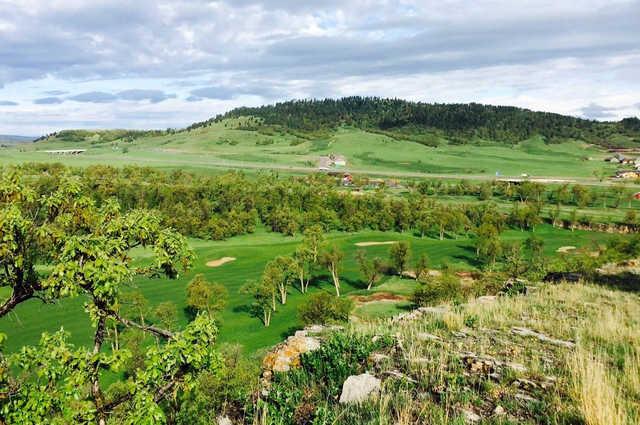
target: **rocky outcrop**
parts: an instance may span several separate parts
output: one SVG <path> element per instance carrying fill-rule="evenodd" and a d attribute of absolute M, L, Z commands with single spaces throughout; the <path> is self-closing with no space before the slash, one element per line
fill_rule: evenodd
<path fill-rule="evenodd" d="M 263 361 L 263 366 L 265 373 L 270 372 L 287 372 L 293 367 L 298 367 L 300 360 L 302 354 L 316 350 L 320 347 L 320 342 L 318 338 L 308 335 L 308 331 L 303 330 L 290 337 L 284 342 L 275 347 L 275 349 L 266 355 Z"/>
<path fill-rule="evenodd" d="M 351 376 L 343 383 L 342 391 L 339 402 L 343 404 L 356 404 L 364 402 L 374 395 L 380 392 L 381 385 L 381 381 L 374 376 L 367 373 L 364 374 Z"/>

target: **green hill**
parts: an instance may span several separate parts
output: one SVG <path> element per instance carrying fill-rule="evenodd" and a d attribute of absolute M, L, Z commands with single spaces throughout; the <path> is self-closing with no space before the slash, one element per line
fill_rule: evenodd
<path fill-rule="evenodd" d="M 536 112 L 518 107 L 471 104 L 435 104 L 369 97 L 347 97 L 342 99 L 306 100 L 297 100 L 253 108 L 238 108 L 205 122 L 194 124 L 189 128 L 196 128 L 229 118 L 250 117 L 259 118 L 248 122 L 248 127 L 258 128 L 266 126 L 279 127 L 307 133 L 324 133 L 334 130 L 342 125 L 350 125 L 361 129 L 380 131 L 401 136 L 412 135 L 414 140 L 429 144 L 437 143 L 432 136 L 443 136 L 455 143 L 467 143 L 477 138 L 494 140 L 505 143 L 515 143 L 536 136 L 543 136 L 547 142 L 559 142 L 570 139 L 580 140 L 608 147 L 619 147 L 635 145 L 640 141 L 640 119 L 628 118 L 618 122 L 601 122 L 546 112 Z"/>

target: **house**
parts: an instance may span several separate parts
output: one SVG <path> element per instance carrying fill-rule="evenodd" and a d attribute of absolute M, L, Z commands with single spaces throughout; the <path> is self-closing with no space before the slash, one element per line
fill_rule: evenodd
<path fill-rule="evenodd" d="M 353 178 L 351 174 L 347 173 L 346 172 L 343 176 L 342 181 L 342 185 L 345 186 L 351 186 L 353 183 Z"/>
<path fill-rule="evenodd" d="M 78 155 L 83 153 L 86 152 L 86 149 L 68 149 L 64 150 L 47 150 L 43 152 L 50 154 L 51 155 Z"/>
<path fill-rule="evenodd" d="M 318 169 L 321 171 L 328 171 L 333 170 L 337 168 L 342 168 L 346 166 L 347 162 L 346 158 L 341 155 L 330 154 L 329 156 L 323 156 L 319 158 L 318 165 Z"/>

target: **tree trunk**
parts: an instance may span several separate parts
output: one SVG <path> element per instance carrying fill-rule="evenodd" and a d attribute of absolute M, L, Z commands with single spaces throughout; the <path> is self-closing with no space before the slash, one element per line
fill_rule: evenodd
<path fill-rule="evenodd" d="M 337 296 L 339 297 L 340 295 L 340 285 L 339 278 L 337 274 L 337 270 L 336 270 L 334 265 L 332 265 L 330 270 L 336 291 Z"/>

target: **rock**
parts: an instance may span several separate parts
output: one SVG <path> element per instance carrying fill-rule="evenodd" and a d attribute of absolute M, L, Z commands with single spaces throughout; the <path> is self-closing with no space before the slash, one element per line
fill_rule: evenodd
<path fill-rule="evenodd" d="M 417 383 L 417 381 L 401 372 L 397 370 L 390 370 L 383 373 L 391 377 L 402 380 L 405 380 L 412 383 Z"/>
<path fill-rule="evenodd" d="M 547 336 L 543 334 L 532 330 L 527 328 L 517 327 L 513 327 L 512 330 L 513 333 L 524 337 L 533 337 L 543 342 L 546 342 L 554 345 L 561 346 L 568 348 L 572 348 L 576 345 L 573 342 L 556 339 Z"/>
<path fill-rule="evenodd" d="M 523 365 L 518 363 L 510 362 L 506 362 L 504 365 L 510 369 L 516 372 L 522 373 L 526 373 L 527 372 L 527 368 Z"/>
<path fill-rule="evenodd" d="M 370 359 L 373 363 L 377 364 L 390 359 L 390 356 L 380 353 L 373 353 L 370 355 Z"/>
<path fill-rule="evenodd" d="M 539 385 L 532 381 L 527 379 L 519 378 L 512 384 L 515 386 L 522 389 L 526 390 L 530 390 L 537 389 Z"/>
<path fill-rule="evenodd" d="M 493 413 L 495 416 L 501 416 L 505 414 L 506 412 L 504 408 L 502 406 L 498 405 L 497 405 L 494 410 Z"/>
<path fill-rule="evenodd" d="M 515 398 L 522 401 L 529 402 L 534 402 L 538 401 L 538 400 L 524 393 L 519 392 L 514 395 L 514 399 Z"/>
<path fill-rule="evenodd" d="M 479 415 L 474 412 L 470 410 L 463 410 L 462 413 L 466 422 L 469 423 L 473 423 L 478 422 L 482 419 Z"/>
<path fill-rule="evenodd" d="M 360 403 L 366 400 L 373 395 L 379 393 L 381 386 L 381 381 L 374 376 L 367 373 L 363 374 L 350 376 L 343 384 L 342 391 L 339 401 L 340 403 L 345 404 Z"/>
<path fill-rule="evenodd" d="M 300 355 L 320 348 L 320 342 L 317 338 L 306 336 L 299 334 L 290 337 L 283 343 L 277 346 L 274 351 L 267 354 L 263 362 L 265 373 L 269 371 L 280 372 L 287 372 L 293 367 L 298 367 Z"/>
<path fill-rule="evenodd" d="M 216 418 L 217 425 L 233 425 L 232 421 L 231 420 L 228 416 L 223 416 L 221 415 Z"/>

